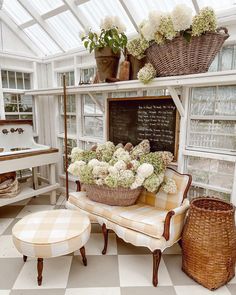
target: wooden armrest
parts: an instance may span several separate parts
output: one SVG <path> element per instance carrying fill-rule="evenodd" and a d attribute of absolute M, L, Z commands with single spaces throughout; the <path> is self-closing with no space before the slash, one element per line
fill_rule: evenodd
<path fill-rule="evenodd" d="M 165 219 L 164 224 L 164 229 L 163 236 L 166 240 L 167 241 L 169 240 L 170 234 L 170 223 L 172 216 L 176 213 L 172 210 L 168 212 Z"/>

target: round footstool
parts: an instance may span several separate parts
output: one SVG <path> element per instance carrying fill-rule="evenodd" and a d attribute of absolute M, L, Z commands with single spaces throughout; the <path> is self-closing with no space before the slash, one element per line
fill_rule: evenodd
<path fill-rule="evenodd" d="M 79 249 L 82 257 L 83 263 L 86 267 L 87 263 L 84 246 L 90 237 L 91 225 L 89 218 L 77 211 L 63 209 L 53 210 L 34 213 L 23 218 L 13 227 L 12 232 L 13 241 L 17 249 L 23 256 L 24 261 L 28 260 L 26 256 L 39 258 L 37 266 L 38 272 L 38 285 L 42 284 L 43 259 L 65 255 L 73 252 Z"/>

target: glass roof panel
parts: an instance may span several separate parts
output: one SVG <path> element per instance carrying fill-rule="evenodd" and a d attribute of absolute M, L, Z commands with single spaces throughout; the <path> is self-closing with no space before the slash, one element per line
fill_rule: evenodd
<path fill-rule="evenodd" d="M 85 16 L 88 22 L 88 27 L 90 27 L 94 30 L 98 30 L 102 19 L 106 16 L 119 16 L 125 25 L 127 29 L 126 33 L 131 33 L 136 31 L 122 6 L 118 0 L 91 0 L 83 4 L 79 5 L 79 7 Z M 136 1 L 134 1 L 135 3 L 134 4 L 136 5 Z"/>
<path fill-rule="evenodd" d="M 24 31 L 29 37 L 39 48 L 45 55 L 47 55 L 54 54 L 62 51 L 60 49 L 55 43 L 41 27 L 37 24 L 34 25 L 29 27 L 25 29 L 24 30 Z"/>
<path fill-rule="evenodd" d="M 163 0 L 125 0 L 126 4 L 129 10 L 137 23 L 140 24 L 143 20 L 148 18 L 148 16 L 149 12 L 153 10 L 157 10 L 161 12 L 168 12 L 172 11 L 176 4 L 185 4 L 193 9 L 193 14 L 195 14 L 195 10 L 193 4 L 191 0 L 167 0 L 169 1 Z"/>
<path fill-rule="evenodd" d="M 18 25 L 20 25 L 25 22 L 32 20 L 32 18 L 28 13 L 20 4 L 17 0 L 13 0 L 9 1 L 9 0 L 7 1 L 3 1 L 3 5 L 2 9 L 3 11 L 5 10 L 15 22 Z"/>
<path fill-rule="evenodd" d="M 82 44 L 79 36 L 79 32 L 83 30 L 79 23 L 70 11 L 66 11 L 48 19 L 46 21 L 56 32 L 60 38 L 66 49 L 70 49 L 78 47 Z"/>
<path fill-rule="evenodd" d="M 198 0 L 198 3 L 200 8 L 204 7 L 209 6 L 216 10 L 224 10 L 229 8 L 236 7 L 236 1 L 234 0 L 223 0 L 225 1 L 219 0 Z"/>
<path fill-rule="evenodd" d="M 43 14 L 48 12 L 58 7 L 63 5 L 64 4 L 62 0 L 30 0 L 30 2 L 35 8 L 39 13 L 39 14 Z"/>

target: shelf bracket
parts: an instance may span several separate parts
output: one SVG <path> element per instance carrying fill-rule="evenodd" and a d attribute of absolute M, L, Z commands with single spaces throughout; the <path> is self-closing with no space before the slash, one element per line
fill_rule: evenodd
<path fill-rule="evenodd" d="M 179 97 L 177 92 L 175 88 L 171 87 L 168 87 L 168 90 L 178 110 L 181 117 L 184 117 L 184 109 Z"/>
<path fill-rule="evenodd" d="M 93 101 L 104 114 L 105 111 L 103 107 L 95 97 L 89 92 L 88 93 L 88 94 Z"/>

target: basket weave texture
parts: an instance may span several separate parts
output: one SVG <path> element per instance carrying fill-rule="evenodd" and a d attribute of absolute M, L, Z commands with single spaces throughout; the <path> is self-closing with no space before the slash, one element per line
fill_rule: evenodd
<path fill-rule="evenodd" d="M 216 289 L 230 281 L 234 277 L 235 273 L 236 249 L 236 232 L 234 216 L 235 208 L 233 205 L 221 200 L 217 198 L 205 197 L 194 199 L 191 203 L 188 216 L 186 222 L 183 232 L 182 239 L 182 248 L 183 252 L 182 261 L 182 268 L 184 272 L 196 281 L 205 287 L 211 290 Z"/>
<path fill-rule="evenodd" d="M 8 179 L 1 183 L 0 184 L 0 198 L 12 198 L 18 195 L 20 191 L 20 189 L 19 184 L 17 179 L 16 178 L 14 179 Z"/>
<path fill-rule="evenodd" d="M 229 37 L 228 30 L 223 27 L 217 28 L 217 32 L 208 32 L 200 36 L 192 37 L 191 41 L 187 42 L 185 38 L 182 36 L 175 37 L 173 40 L 169 41 L 162 45 L 158 45 L 157 43 L 153 43 L 146 51 L 146 56 L 148 61 L 153 65 L 156 70 L 158 76 L 170 76 L 190 74 L 200 73 L 207 72 L 212 62 L 217 54 L 221 48 L 225 40 Z M 225 33 L 221 33 L 222 29 Z"/>
<path fill-rule="evenodd" d="M 129 206 L 135 204 L 140 194 L 142 189 L 141 187 L 136 189 L 122 188 L 121 187 L 117 188 L 110 188 L 106 186 L 92 185 L 83 184 L 83 188 L 86 190 L 88 198 L 96 202 L 103 203 L 108 205 L 117 206 Z"/>

